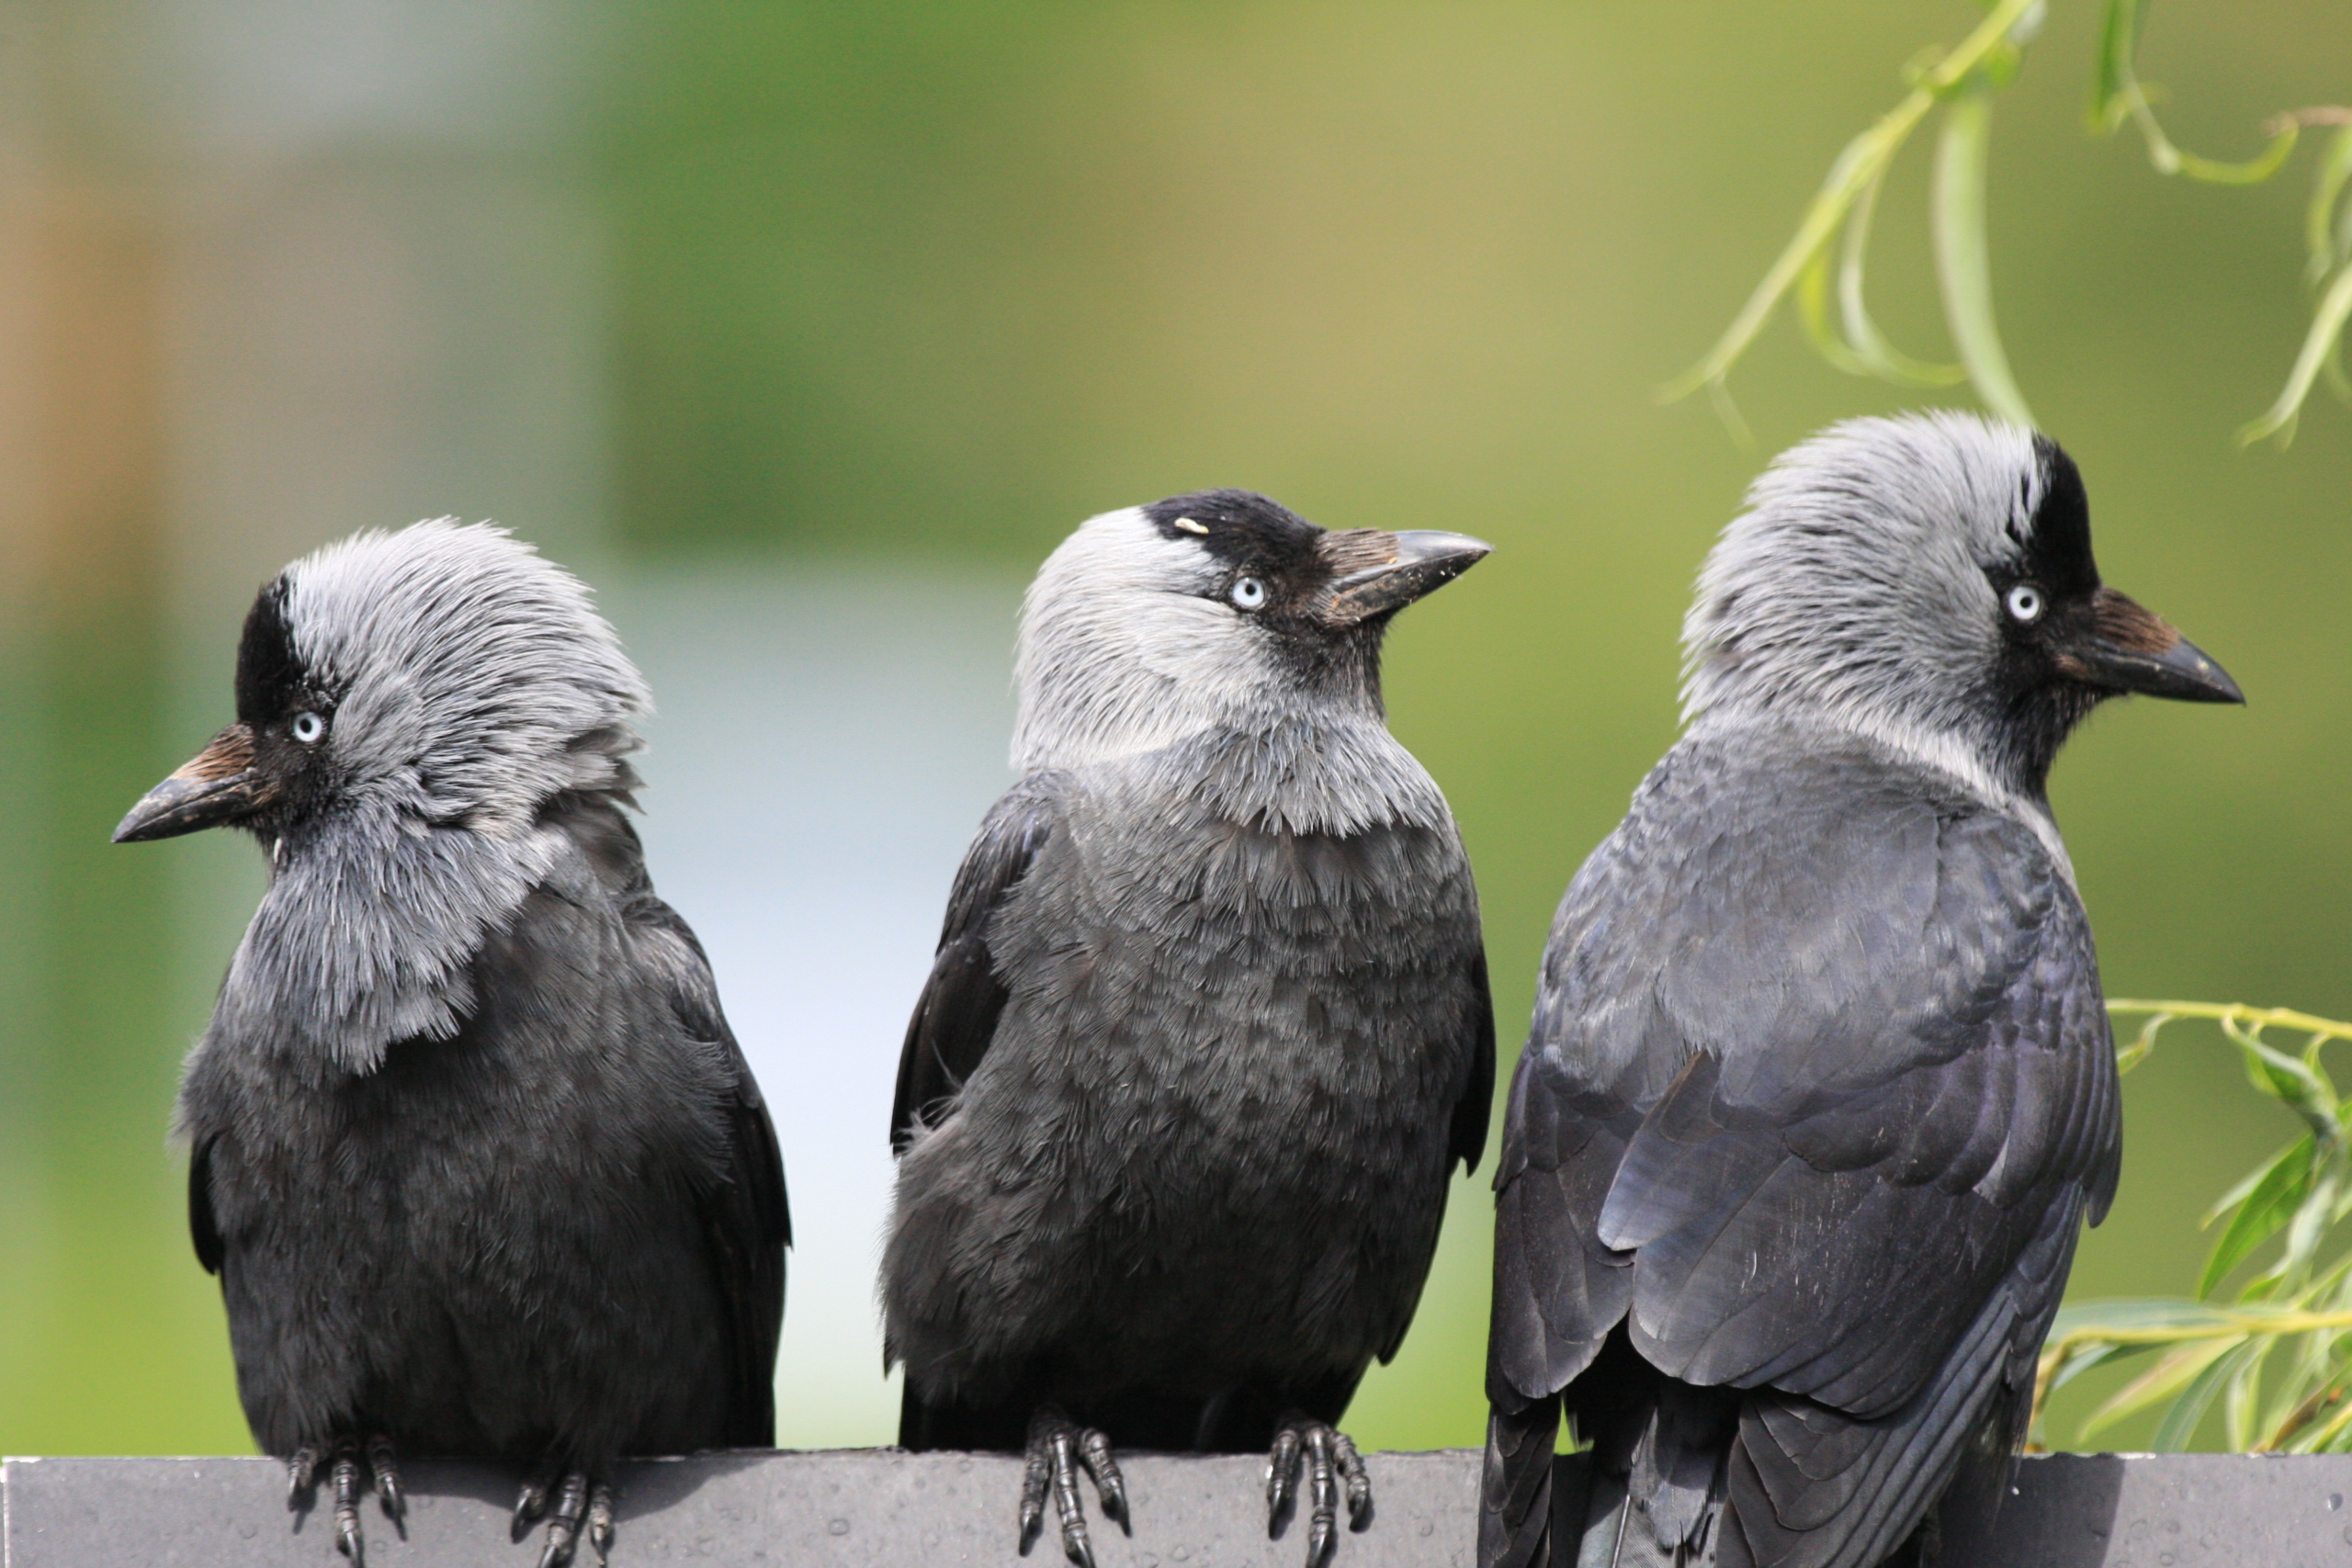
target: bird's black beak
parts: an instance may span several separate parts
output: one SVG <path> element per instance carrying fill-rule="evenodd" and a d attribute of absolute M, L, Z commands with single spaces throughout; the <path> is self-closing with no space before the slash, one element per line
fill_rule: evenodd
<path fill-rule="evenodd" d="M 2243 704 L 2244 694 L 2226 671 L 2161 617 L 2120 592 L 2103 586 L 2095 592 L 2085 625 L 2056 649 L 2060 672 L 2098 689 L 2115 693 L 2132 693 L 2185 701 Z"/>
<path fill-rule="evenodd" d="M 254 735 L 250 728 L 240 722 L 222 730 L 195 757 L 153 788 L 124 818 L 111 836 L 116 843 L 163 839 L 242 819 L 274 798 L 278 791 L 276 783 L 255 769 Z"/>
<path fill-rule="evenodd" d="M 1403 607 L 1454 579 L 1492 551 L 1492 547 L 1468 536 L 1432 530 L 1400 531 L 1352 530 L 1328 534 L 1321 543 L 1322 554 L 1335 574 L 1317 603 L 1317 614 L 1329 625 L 1344 626 L 1356 625 Z"/>

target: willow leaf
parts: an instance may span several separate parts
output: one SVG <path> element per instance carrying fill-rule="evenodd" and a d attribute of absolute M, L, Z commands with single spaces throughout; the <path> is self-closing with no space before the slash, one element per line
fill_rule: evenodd
<path fill-rule="evenodd" d="M 1898 350 L 1885 338 L 1868 310 L 1863 293 L 1868 241 L 1885 171 L 1883 164 L 1860 194 L 1848 219 L 1841 244 L 1838 290 L 1845 341 L 1862 366 L 1883 380 L 1898 385 L 1938 387 L 1956 385 L 1967 378 L 1965 367 L 1920 361 Z"/>
<path fill-rule="evenodd" d="M 2333 268 L 2345 259 L 2346 237 L 2339 230 L 2335 219 L 2336 207 L 2347 181 L 2352 179 L 2352 123 L 2338 128 L 2321 159 L 2315 178 L 2313 195 L 2306 214 L 2307 278 L 2314 288 L 2323 282 Z M 2352 212 L 2347 212 L 2346 220 L 2352 222 Z"/>
<path fill-rule="evenodd" d="M 2158 1403 L 2174 1399 L 2194 1385 L 2207 1385 L 2206 1401 L 2220 1385 L 2218 1379 L 2206 1383 L 2207 1376 L 2231 1351 L 2244 1348 L 2247 1340 L 2243 1334 L 2182 1343 L 2162 1356 L 2154 1366 L 2125 1386 L 2098 1409 L 2085 1424 L 2082 1431 L 2086 1436 Z"/>
<path fill-rule="evenodd" d="M 2347 317 L 2352 317 L 2352 263 L 2340 269 L 2321 301 L 2288 382 L 2270 409 L 2237 432 L 2238 444 L 2245 446 L 2276 434 L 2284 442 L 2291 439 L 2292 426 L 2316 377 L 2341 335 Z"/>
<path fill-rule="evenodd" d="M 2308 1134 L 2241 1184 L 2241 1190 L 2225 1198 L 2207 1218 L 2208 1224 L 2226 1212 L 2230 1221 L 2208 1258 L 2196 1288 L 2198 1297 L 2208 1297 L 2218 1284 L 2257 1247 L 2278 1232 L 2310 1194 L 2316 1173 L 2314 1138 Z"/>
<path fill-rule="evenodd" d="M 2013 378 L 1994 319 L 1985 215 L 1985 182 L 1991 117 L 1990 88 L 1973 83 L 1947 104 L 1937 152 L 1933 194 L 1934 248 L 1947 319 L 1961 361 L 1981 398 L 1995 412 L 2029 427 L 2036 423 Z"/>

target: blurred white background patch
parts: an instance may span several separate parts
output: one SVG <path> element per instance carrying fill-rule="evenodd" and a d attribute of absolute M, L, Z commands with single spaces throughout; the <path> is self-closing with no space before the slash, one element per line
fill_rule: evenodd
<path fill-rule="evenodd" d="M 609 571 L 600 597 L 654 691 L 639 824 L 656 888 L 695 929 L 709 953 L 729 1020 L 767 1097 L 786 1162 L 795 1231 L 778 1379 L 778 1446 L 812 1449 L 895 1442 L 898 1379 L 883 1382 L 876 1277 L 892 1168 L 888 1132 L 899 1043 L 932 957 L 954 872 L 983 814 L 1010 782 L 1011 657 L 1020 583 L 1010 577 L 910 577 L 853 568 L 793 577 L 719 568 Z"/>

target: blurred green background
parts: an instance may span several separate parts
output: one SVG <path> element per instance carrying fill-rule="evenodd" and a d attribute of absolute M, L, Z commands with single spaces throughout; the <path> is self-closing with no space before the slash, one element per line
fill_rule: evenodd
<path fill-rule="evenodd" d="M 882 648 L 938 585 L 975 585 L 1001 649 L 1017 581 L 1084 515 L 1197 486 L 1254 486 L 1325 525 L 1458 527 L 1495 542 L 1494 559 L 1401 621 L 1387 662 L 1394 726 L 1449 791 L 1479 868 L 1503 1038 L 1516 1043 L 1553 903 L 1675 730 L 1676 629 L 1694 568 L 1764 456 L 1831 419 L 1913 400 L 1825 368 L 1783 321 L 1732 378 L 1762 450 L 1741 450 L 1702 402 L 1659 409 L 1651 393 L 1714 340 L 1848 137 L 1894 100 L 1900 63 L 1981 14 L 1959 0 L 1804 4 L 966 3 L 841 6 L 691 0 L 628 7 L 336 0 L 0 2 L 0 1453 L 246 1451 L 215 1292 L 185 1241 L 179 1156 L 164 1136 L 176 1068 L 259 884 L 248 846 L 216 841 L 117 851 L 106 834 L 130 801 L 226 718 L 233 624 L 262 575 L 327 537 L 440 513 L 496 517 L 611 589 L 616 620 L 722 583 Z M 2298 228 L 2309 165 L 2252 191 L 2161 181 L 2132 141 L 2083 134 L 2095 7 L 2058 0 L 1994 131 L 1992 255 L 2001 321 L 2026 395 L 2087 475 L 2106 577 L 2176 620 L 2243 682 L 2243 712 L 2137 703 L 2104 711 L 2075 742 L 2053 784 L 2113 993 L 2244 999 L 2351 1015 L 2352 418 L 2322 395 L 2291 450 L 2233 451 L 2228 434 L 2272 398 L 2304 329 Z M 2233 1052 L 2183 1028 L 2129 1081 L 2123 1195 L 2075 1269 L 2076 1294 L 2186 1293 L 2202 1252 L 2197 1213 L 2293 1128 L 2245 1087 Z M 2159 6 L 2141 61 L 2184 145 L 2240 157 L 2271 111 L 2352 93 L 2352 8 L 2333 0 Z M 1461 1187 L 1420 1316 L 1397 1361 L 1367 1380 L 1350 1426 L 1382 1448 L 1477 1441 L 1489 1212 L 1481 1174 Z M 1937 347 L 1917 149 L 1882 204 L 1874 304 L 1899 343 Z M 782 1443 L 886 1440 L 893 1401 L 876 1378 L 807 1393 L 786 1373 Z M 757 680 L 741 704 L 675 705 L 649 761 L 650 835 L 665 802 L 662 761 L 764 726 Z M 822 1061 L 888 1085 L 897 1032 L 820 1038 L 785 1028 L 763 1062 Z M 786 1144 L 797 1212 L 821 1211 L 836 1174 Z M 953 849 L 926 863 L 929 908 L 904 940 L 927 949 Z M 958 783 L 958 820 L 972 822 L 1002 774 Z M 812 725 L 774 741 L 821 758 L 829 733 Z M 719 947 L 725 910 L 687 913 Z"/>

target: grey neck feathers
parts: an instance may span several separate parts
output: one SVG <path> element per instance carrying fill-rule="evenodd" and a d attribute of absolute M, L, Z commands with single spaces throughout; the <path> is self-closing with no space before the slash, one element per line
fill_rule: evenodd
<path fill-rule="evenodd" d="M 1159 751 L 1104 765 L 1130 785 L 1163 798 L 1174 797 L 1195 818 L 1237 822 L 1273 834 L 1349 836 L 1392 823 L 1440 828 L 1451 824 L 1450 811 L 1433 778 L 1376 718 L 1360 714 L 1340 713 L 1214 727 Z"/>
<path fill-rule="evenodd" d="M 208 1039 L 234 1041 L 241 1049 L 355 1076 L 375 1070 L 389 1045 L 409 1038 L 444 1039 L 455 1032 L 474 1010 L 472 963 L 487 941 L 507 927 L 530 892 L 558 874 L 572 846 L 557 821 L 437 821 L 365 795 L 309 828 L 265 843 L 272 858 L 272 881 L 232 961 Z M 627 800 L 638 780 L 623 756 L 637 741 L 625 730 L 593 736 L 582 749 L 579 792 Z"/>
<path fill-rule="evenodd" d="M 401 817 L 369 802 L 296 850 L 278 840 L 279 868 L 232 962 L 207 1043 L 234 1041 L 236 1048 L 357 1075 L 372 1071 L 397 1040 L 449 1037 L 473 1010 L 471 962 L 492 931 L 507 923 L 528 893 L 554 869 L 563 848 L 558 829 L 535 828 L 506 837 Z"/>

